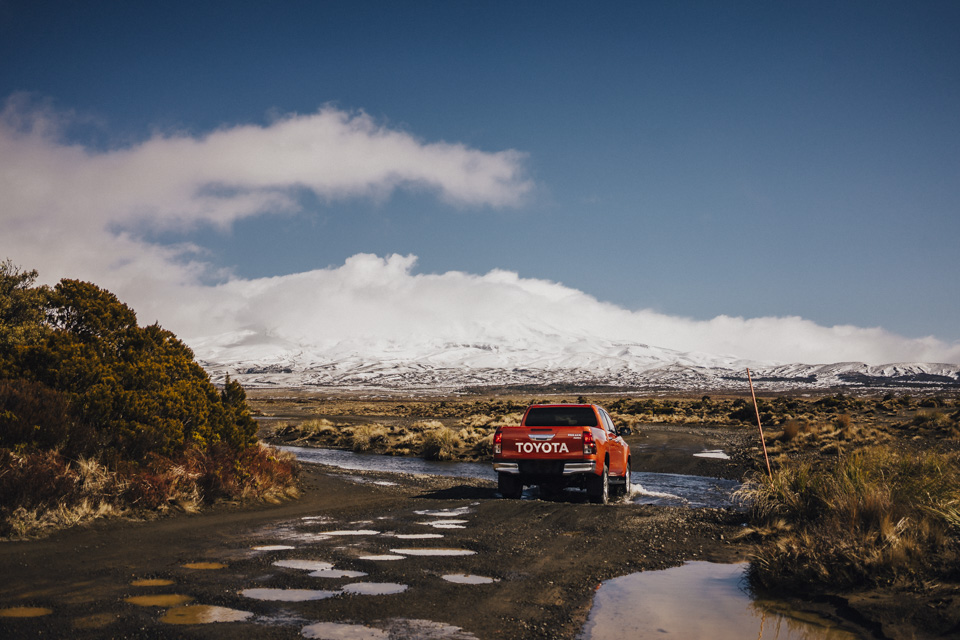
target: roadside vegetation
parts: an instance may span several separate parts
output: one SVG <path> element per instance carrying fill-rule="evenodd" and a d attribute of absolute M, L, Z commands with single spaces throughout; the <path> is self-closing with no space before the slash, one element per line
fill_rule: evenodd
<path fill-rule="evenodd" d="M 274 500 L 295 493 L 296 466 L 293 460 L 259 443 L 244 389 L 233 380 L 216 389 L 187 346 L 158 325 L 138 327 L 134 312 L 112 294 L 90 283 L 64 279 L 54 287 L 34 286 L 36 271 L 23 271 L 8 261 L 0 264 L 0 537 L 23 537 L 102 516 L 127 514 L 146 515 L 174 508 L 196 510 L 202 503 L 249 498 Z"/>
<path fill-rule="evenodd" d="M 880 399 L 823 398 L 816 402 L 833 405 L 841 412 L 826 420 L 790 417 L 766 434 L 773 472 L 772 480 L 763 469 L 753 473 L 740 493 L 752 503 L 751 526 L 743 532 L 760 543 L 749 573 L 753 585 L 774 591 L 831 592 L 890 586 L 919 592 L 941 582 L 960 582 L 960 403 L 956 397 L 932 396 L 918 398 L 888 394 Z"/>

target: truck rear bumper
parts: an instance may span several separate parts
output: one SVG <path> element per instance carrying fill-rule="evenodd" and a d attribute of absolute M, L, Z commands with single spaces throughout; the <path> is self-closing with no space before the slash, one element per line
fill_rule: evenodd
<path fill-rule="evenodd" d="M 563 464 L 562 475 L 569 475 L 589 473 L 593 473 L 595 468 L 595 463 L 591 462 L 569 462 Z M 493 462 L 493 468 L 497 473 L 520 474 L 520 467 L 518 462 Z"/>

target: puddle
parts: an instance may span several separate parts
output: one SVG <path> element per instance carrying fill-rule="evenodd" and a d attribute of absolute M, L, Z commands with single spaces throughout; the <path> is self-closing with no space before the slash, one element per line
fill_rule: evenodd
<path fill-rule="evenodd" d="M 418 524 L 428 526 L 439 529 L 465 529 L 466 527 L 460 522 L 466 522 L 468 521 L 456 520 L 437 520 L 439 521 L 422 522 L 416 523 Z"/>
<path fill-rule="evenodd" d="M 306 638 L 325 640 L 389 640 L 390 634 L 386 631 L 362 625 L 328 622 L 320 622 L 303 628 L 300 633 Z"/>
<path fill-rule="evenodd" d="M 273 566 L 311 571 L 318 571 L 332 569 L 334 565 L 328 562 L 298 559 L 288 559 L 272 562 Z"/>
<path fill-rule="evenodd" d="M 107 613 L 101 613 L 97 614 L 93 614 L 74 619 L 72 626 L 76 629 L 90 630 L 97 629 L 102 629 L 108 626 L 117 620 L 119 616 Z"/>
<path fill-rule="evenodd" d="M 476 552 L 472 550 L 451 548 L 410 548 L 402 549 L 398 548 L 389 550 L 393 553 L 416 556 L 461 556 L 474 555 Z"/>
<path fill-rule="evenodd" d="M 353 583 L 341 587 L 344 593 L 360 595 L 389 595 L 401 593 L 408 589 L 407 585 L 395 583 Z"/>
<path fill-rule="evenodd" d="M 700 452 L 692 454 L 695 457 L 718 459 L 728 460 L 731 458 L 722 450 L 705 450 Z"/>
<path fill-rule="evenodd" d="M 465 631 L 461 628 L 448 624 L 428 620 L 416 619 L 394 618 L 378 623 L 389 632 L 391 638 L 415 638 L 419 640 L 478 640 L 476 636 Z"/>
<path fill-rule="evenodd" d="M 136 596 L 125 598 L 124 601 L 135 605 L 147 607 L 172 607 L 184 604 L 193 600 L 190 596 L 179 594 L 156 594 L 150 595 Z"/>
<path fill-rule="evenodd" d="M 456 626 L 427 620 L 394 618 L 377 622 L 380 628 L 356 624 L 325 622 L 317 623 L 303 628 L 300 633 L 306 638 L 325 640 L 383 640 L 403 638 L 415 638 L 419 640 L 478 640 L 477 637 Z"/>
<path fill-rule="evenodd" d="M 246 620 L 254 616 L 252 612 L 237 610 L 224 607 L 205 605 L 187 605 L 189 606 L 178 607 L 168 610 L 160 619 L 163 623 L 184 625 L 195 624 L 204 624 L 224 622 L 236 622 Z"/>
<path fill-rule="evenodd" d="M 262 588 L 253 588 L 240 591 L 240 595 L 253 599 L 269 601 L 299 602 L 325 599 L 338 595 L 339 591 L 296 589 Z"/>
<path fill-rule="evenodd" d="M 472 585 L 493 583 L 498 581 L 497 579 L 483 576 L 464 574 L 448 574 L 441 577 L 446 581 L 458 584 L 468 584 Z"/>
<path fill-rule="evenodd" d="M 0 617 L 7 618 L 22 618 L 39 617 L 49 615 L 53 613 L 52 609 L 41 607 L 30 607 L 23 606 L 19 607 L 13 607 L 0 609 Z"/>
<path fill-rule="evenodd" d="M 382 480 L 374 480 L 360 476 L 350 475 L 346 475 L 342 478 L 358 484 L 371 484 L 381 486 L 398 486 L 398 483 Z"/>
<path fill-rule="evenodd" d="M 264 545 L 252 547 L 253 550 L 262 551 L 273 551 L 292 550 L 296 548 L 296 547 L 289 545 Z"/>
<path fill-rule="evenodd" d="M 373 530 L 335 530 L 333 531 L 327 531 L 319 532 L 314 535 L 323 536 L 369 536 L 378 535 L 382 532 Z"/>
<path fill-rule="evenodd" d="M 228 565 L 222 563 L 212 562 L 199 562 L 195 563 L 191 563 L 185 564 L 182 566 L 189 569 L 198 570 L 217 570 L 222 569 L 227 567 Z"/>
<path fill-rule="evenodd" d="M 406 559 L 406 556 L 402 555 L 384 554 L 379 555 L 374 555 L 362 556 L 359 558 L 360 560 L 383 561 L 393 561 Z"/>
<path fill-rule="evenodd" d="M 468 507 L 460 507 L 453 509 L 431 510 L 415 510 L 414 513 L 418 515 L 445 518 L 468 515 L 472 510 Z"/>
<path fill-rule="evenodd" d="M 326 578 L 336 579 L 339 578 L 354 578 L 363 577 L 367 575 L 366 573 L 358 571 L 331 569 L 316 570 L 308 575 L 311 577 Z"/>
<path fill-rule="evenodd" d="M 587 621 L 580 635 L 580 640 L 617 640 L 628 637 L 634 640 L 669 637 L 681 640 L 704 638 L 715 640 L 738 640 L 745 638 L 788 640 L 855 640 L 858 636 L 845 630 L 826 620 L 812 621 L 810 614 L 786 615 L 781 611 L 775 612 L 752 600 L 743 588 L 746 563 L 728 565 L 697 561 L 667 570 L 636 573 L 603 582 L 597 592 Z"/>
<path fill-rule="evenodd" d="M 174 584 L 174 580 L 164 579 L 141 579 L 131 582 L 131 586 L 144 587 L 167 586 Z"/>
<path fill-rule="evenodd" d="M 395 534 L 394 537 L 401 539 L 432 539 L 443 538 L 444 534 L 426 533 L 422 534 Z"/>

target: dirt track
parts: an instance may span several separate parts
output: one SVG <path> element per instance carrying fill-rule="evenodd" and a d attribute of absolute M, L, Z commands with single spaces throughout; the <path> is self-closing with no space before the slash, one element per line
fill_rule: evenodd
<path fill-rule="evenodd" d="M 350 472 L 307 465 L 302 499 L 280 505 L 245 508 L 222 506 L 198 515 L 180 515 L 149 522 L 105 522 L 86 528 L 63 532 L 45 540 L 0 543 L 0 607 L 48 607 L 54 613 L 39 618 L 0 618 L 0 636 L 12 638 L 54 637 L 61 638 L 299 638 L 304 627 L 317 622 L 362 623 L 383 629 L 415 626 L 407 637 L 484 638 L 575 638 L 582 627 L 600 581 L 638 571 L 676 566 L 687 560 L 732 561 L 745 558 L 750 546 L 730 542 L 745 517 L 736 511 L 659 507 L 628 504 L 592 505 L 583 501 L 501 500 L 492 483 L 478 480 Z M 634 470 L 668 470 L 709 475 L 734 475 L 743 471 L 737 462 L 692 458 L 688 451 L 702 449 L 710 439 L 693 431 L 683 436 L 666 431 L 648 438 Z M 190 598 L 190 604 L 215 605 L 254 614 L 246 621 L 173 626 L 160 620 L 172 606 L 138 606 L 126 598 L 173 593 Z M 260 588 L 334 590 L 355 582 L 407 585 L 406 591 L 389 595 L 337 595 L 321 600 L 298 602 L 265 601 L 243 596 L 241 590 Z M 325 560 L 340 570 L 365 572 L 362 578 L 317 578 L 304 570 L 273 566 L 274 560 Z M 455 548 L 476 553 L 449 557 L 407 557 L 393 562 L 361 559 L 413 547 Z M 442 578 L 450 573 L 493 578 L 489 584 L 454 584 Z M 317 536 L 321 531 L 370 530 L 379 534 Z M 173 581 L 166 586 L 134 586 L 135 580 L 162 579 Z M 461 528 L 433 528 L 438 520 L 459 520 Z M 396 536 L 428 533 L 443 535 L 435 539 L 404 539 Z M 196 569 L 185 566 L 200 562 L 223 564 L 219 569 Z M 255 551 L 260 545 L 289 545 L 293 550 Z"/>

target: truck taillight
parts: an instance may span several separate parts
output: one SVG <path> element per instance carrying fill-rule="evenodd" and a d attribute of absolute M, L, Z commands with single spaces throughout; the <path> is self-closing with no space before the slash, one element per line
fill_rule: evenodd
<path fill-rule="evenodd" d="M 586 455 L 595 454 L 597 450 L 593 434 L 591 430 L 586 430 L 583 434 L 583 453 Z"/>
<path fill-rule="evenodd" d="M 502 433 L 498 430 L 494 436 L 494 453 L 499 455 L 502 451 Z"/>

